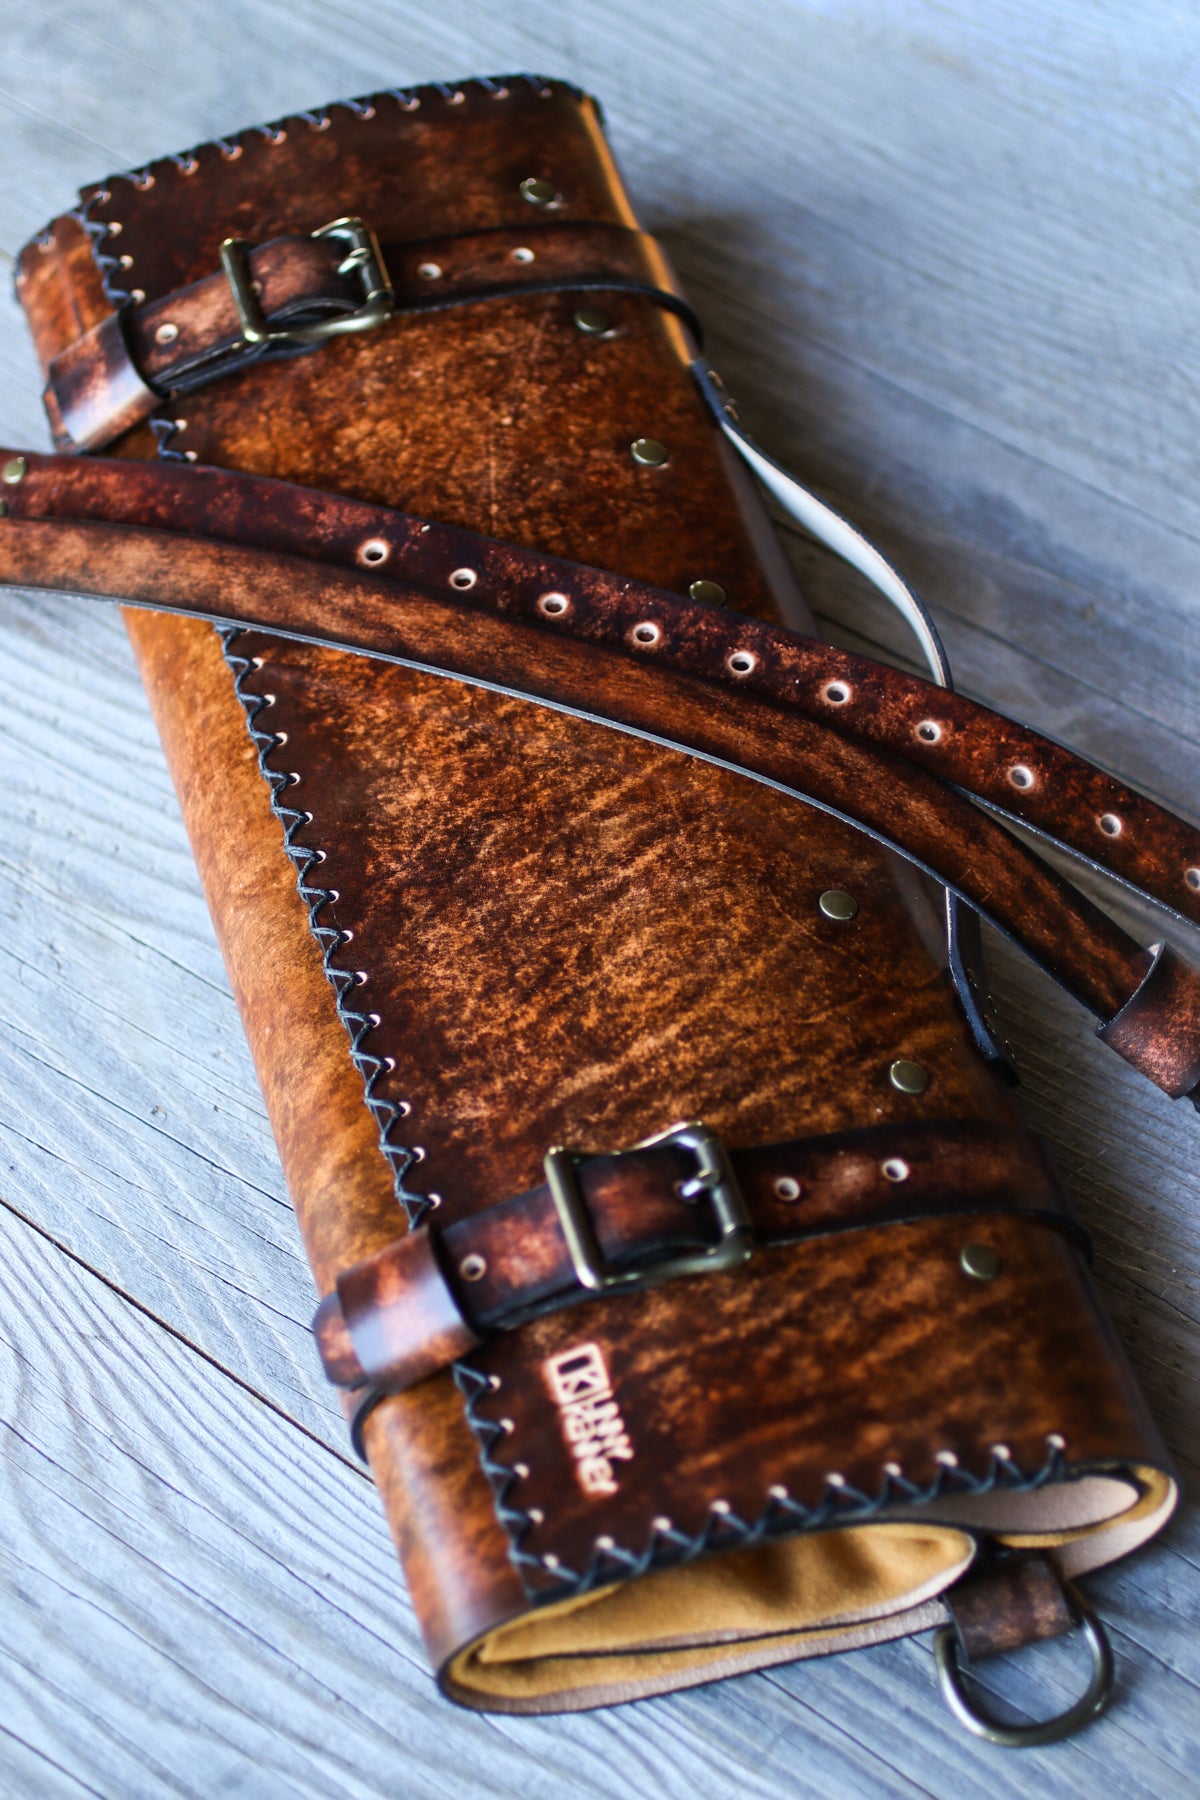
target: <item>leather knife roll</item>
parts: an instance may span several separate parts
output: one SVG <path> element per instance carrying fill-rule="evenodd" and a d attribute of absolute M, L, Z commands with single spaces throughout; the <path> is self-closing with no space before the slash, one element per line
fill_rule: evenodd
<path fill-rule="evenodd" d="M 1005 1143 L 1008 1194 L 1054 1193 L 1045 1207 L 997 1201 L 968 1158 L 957 1205 L 757 1249 L 741 1266 L 592 1296 L 530 1318 L 368 1413 L 361 1430 L 441 1685 L 459 1703 L 514 1712 L 588 1707 L 920 1630 L 947 1617 L 940 1597 L 988 1545 L 1048 1546 L 1068 1576 L 1104 1563 L 1146 1539 L 1170 1514 L 1175 1486 L 1042 1157 L 967 1031 L 927 893 L 864 835 L 769 787 L 568 713 L 339 651 L 163 614 L 126 613 L 249 1040 L 320 1296 L 425 1212 L 443 1230 L 539 1183 L 551 1146 L 614 1153 L 684 1120 L 702 1121 L 731 1151 L 845 1133 L 898 1141 Z M 674 291 L 665 259 L 645 247 L 645 292 L 536 282 L 419 310 L 178 392 L 102 449 L 123 458 L 186 457 L 409 511 L 687 594 L 693 585 L 759 617 L 806 618 L 759 498 L 696 389 L 688 322 L 650 289 Z M 18 285 L 46 368 L 91 330 L 212 277 L 227 238 L 252 246 L 362 218 L 416 287 L 453 280 L 456 242 L 492 243 L 515 270 L 534 270 L 550 227 L 626 234 L 637 227 L 592 101 L 564 83 L 520 77 L 385 93 L 246 131 L 94 186 L 21 255 Z M 882 1156 L 872 1180 L 905 1180 L 904 1158 Z M 896 1084 L 896 1064 L 917 1064 L 924 1086 Z M 170 344 L 169 306 L 148 341 Z"/>

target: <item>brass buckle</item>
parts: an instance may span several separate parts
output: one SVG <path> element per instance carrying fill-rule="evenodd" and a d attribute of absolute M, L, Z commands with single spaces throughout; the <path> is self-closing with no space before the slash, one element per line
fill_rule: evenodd
<path fill-rule="evenodd" d="M 336 271 L 341 275 L 357 274 L 362 284 L 363 302 L 354 312 L 298 326 L 271 328 L 256 295 L 249 260 L 250 242 L 230 237 L 220 245 L 220 258 L 236 307 L 244 340 L 248 345 L 274 344 L 313 345 L 340 334 L 369 330 L 386 322 L 395 312 L 395 297 L 376 235 L 361 218 L 347 216 L 337 219 L 311 233 L 312 238 L 340 240 L 349 246 Z"/>
<path fill-rule="evenodd" d="M 719 1231 L 719 1241 L 706 1250 L 667 1254 L 634 1269 L 621 1270 L 607 1261 L 600 1248 L 576 1173 L 579 1164 L 595 1159 L 592 1155 L 560 1147 L 551 1148 L 544 1160 L 546 1177 L 579 1284 L 594 1292 L 644 1290 L 681 1277 L 708 1274 L 733 1268 L 747 1261 L 753 1249 L 752 1223 L 722 1142 L 703 1122 L 682 1123 L 631 1147 L 634 1151 L 665 1144 L 680 1147 L 694 1154 L 699 1165 L 696 1174 L 679 1184 L 680 1197 L 686 1201 L 707 1198 Z"/>

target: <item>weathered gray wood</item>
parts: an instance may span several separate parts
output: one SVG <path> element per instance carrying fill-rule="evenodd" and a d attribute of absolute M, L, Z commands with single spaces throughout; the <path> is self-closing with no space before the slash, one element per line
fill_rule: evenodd
<path fill-rule="evenodd" d="M 1008 1759 L 965 1742 L 933 1698 L 928 1645 L 895 1645 L 610 1714 L 537 1723 L 452 1716 L 432 1693 L 371 1488 L 352 1466 L 306 1332 L 312 1296 L 254 1080 L 126 641 L 115 615 L 34 599 L 0 606 L 0 1228 L 0 1408 L 5 1450 L 0 1506 L 0 1792 L 890 1795 L 1184 1793 L 1198 1785 L 1195 1524 L 1092 1584 L 1113 1623 L 1124 1689 L 1119 1710 L 1065 1749 Z M 1197 230 L 1188 82 L 1200 26 L 1167 5 L 1002 4 L 722 5 L 715 0 L 487 5 L 251 0 L 169 9 L 78 0 L 50 8 L 0 0 L 0 105 L 8 180 L 0 195 L 0 254 L 6 258 L 87 179 L 289 109 L 383 85 L 528 66 L 573 77 L 601 95 L 635 198 L 666 239 L 709 328 L 711 350 L 756 433 L 896 552 L 936 606 L 962 685 L 1086 750 L 1171 803 L 1196 812 L 1200 736 L 1194 296 Z M 1099 1272 L 1152 1404 L 1185 1462 L 1197 1443 L 1197 1126 L 1087 1040 L 1085 1021 L 1004 946 L 995 947 L 996 980 L 1026 1078 L 1021 1105 L 1050 1141 L 1099 1245 Z M 794 552 L 831 634 L 908 654 L 882 610 L 821 553 L 797 540 Z M 0 439 L 44 445 L 36 374 L 18 311 L 0 314 Z M 999 1679 L 1031 1708 L 1059 1697 L 1069 1678 L 1057 1648 Z"/>

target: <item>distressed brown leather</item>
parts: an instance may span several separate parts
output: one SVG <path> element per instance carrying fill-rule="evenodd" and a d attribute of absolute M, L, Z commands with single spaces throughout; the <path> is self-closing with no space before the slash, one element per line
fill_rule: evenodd
<path fill-rule="evenodd" d="M 1154 959 L 1143 980 L 1118 1014 L 1098 1031 L 1101 1040 L 1139 1068 L 1174 1098 L 1194 1092 L 1200 1079 L 1200 1046 L 1192 1033 L 1191 1022 L 1194 1018 L 1194 971 L 1166 945 L 1155 946 Z"/>
<path fill-rule="evenodd" d="M 244 630 L 229 643 L 230 674 L 209 626 L 148 613 L 129 620 L 249 1034 L 319 1291 L 395 1240 L 401 1218 L 391 1179 L 416 1213 L 437 1194 L 446 1230 L 536 1183 L 549 1144 L 611 1151 L 683 1118 L 704 1118 L 735 1150 L 818 1134 L 954 1119 L 1017 1130 L 1008 1099 L 967 1038 L 922 891 L 865 835 L 729 771 L 578 719 L 403 668 Z M 995 1278 L 966 1273 L 962 1216 L 901 1221 L 770 1249 L 740 1270 L 555 1312 L 489 1341 L 458 1367 L 376 1407 L 363 1435 L 442 1685 L 464 1703 L 522 1710 L 593 1704 L 927 1625 L 957 1549 L 1003 1518 L 998 1535 L 1049 1531 L 1047 1507 L 1093 1563 L 1155 1528 L 1171 1504 L 1164 1456 L 1074 1245 L 1035 1216 L 990 1217 Z M 165 451 L 407 511 L 682 593 L 699 577 L 720 584 L 738 609 L 766 619 L 795 596 L 760 507 L 698 397 L 683 326 L 647 297 L 614 294 L 610 335 L 580 333 L 569 294 L 521 294 L 411 317 L 291 361 L 258 364 L 175 403 L 112 447 L 128 459 Z M 148 305 L 212 273 L 222 239 L 297 236 L 344 212 L 366 217 L 386 244 L 526 223 L 525 177 L 552 182 L 563 220 L 635 227 L 591 104 L 560 84 L 510 81 L 362 101 L 114 178 L 21 255 L 19 281 L 45 367 L 137 287 Z M 939 1542 L 937 1571 L 767 1626 L 760 1606 L 792 1551 L 851 1558 L 858 1528 Z M 594 1349 L 625 1430 L 592 1408 L 612 1454 L 577 1457 L 547 1371 L 567 1368 Z M 505 1631 L 593 1632 L 570 1653 L 506 1657 Z M 854 930 L 823 916 L 817 898 L 833 886 L 856 896 Z M 276 797 L 274 817 L 239 716 L 235 675 Z M 901 1093 L 887 1073 L 900 1056 L 927 1070 L 923 1093 Z M 664 466 L 638 467 L 627 448 L 640 435 L 669 445 Z M 312 909 L 315 940 L 291 888 L 281 829 Z"/>
<path fill-rule="evenodd" d="M 368 1381 L 392 1392 L 401 1392 L 428 1379 L 475 1349 L 481 1340 L 469 1324 L 444 1277 L 433 1237 L 425 1230 L 414 1230 L 374 1257 L 339 1273 L 337 1287 L 338 1321 L 356 1371 L 356 1383 Z"/>
<path fill-rule="evenodd" d="M 1036 1552 L 1009 1556 L 1000 1561 L 989 1562 L 965 1576 L 947 1594 L 947 1608 L 964 1656 L 970 1662 L 1019 1649 L 1029 1644 L 1063 1635 L 1075 1628 L 1077 1623 L 1061 1578 L 1050 1556 Z"/>
<path fill-rule="evenodd" d="M 57 354 L 49 366 L 45 399 L 56 442 L 64 450 L 85 451 L 100 448 L 148 416 L 168 397 L 194 389 L 266 354 L 295 354 L 296 346 L 257 346 L 246 341 L 228 277 L 221 270 L 156 300 L 105 318 Z M 641 293 L 690 318 L 688 310 L 670 288 L 672 278 L 655 240 L 617 225 L 593 223 L 500 228 L 381 247 L 394 309 L 399 313 L 428 311 L 522 292 Z M 346 246 L 309 236 L 281 238 L 246 248 L 247 267 L 265 323 L 276 332 L 354 314 L 363 304 L 362 284 L 340 267 Z"/>
<path fill-rule="evenodd" d="M 20 456 L 7 527 L 0 535 L 0 580 L 53 588 L 65 586 L 284 631 L 302 641 L 340 645 L 496 684 L 642 731 L 783 785 L 859 825 L 942 881 L 1003 929 L 1102 1021 L 1100 1036 L 1177 1098 L 1200 1080 L 1200 975 L 1160 945 L 1145 951 L 1037 857 L 928 778 L 961 772 L 931 751 L 907 772 L 869 750 L 874 743 L 909 759 L 921 733 L 890 722 L 902 695 L 910 715 L 941 708 L 942 690 L 863 658 L 828 652 L 813 640 L 741 620 L 637 583 L 416 519 L 289 487 L 210 471 L 124 473 L 121 466 Z M 1184 875 L 1200 856 L 1200 833 L 1057 746 L 1039 743 L 1038 774 L 1020 764 L 1030 790 L 1048 784 L 1046 765 L 1054 762 L 1064 794 L 1032 811 L 1043 832 L 1079 849 L 1094 825 L 1087 808 L 1070 810 L 1069 795 L 1091 784 L 1138 821 L 1122 876 L 1152 897 L 1196 900 Z M 1011 724 L 984 708 L 957 699 L 960 734 L 976 738 L 976 762 L 995 763 Z M 276 549 L 345 568 L 380 568 L 380 580 L 317 580 Z M 663 671 L 740 696 L 717 708 Z M 860 728 L 859 685 L 883 695 L 885 709 Z M 641 662 L 655 673 L 611 668 L 597 649 Z M 1136 995 L 1139 1027 L 1112 1030 Z M 256 559 L 229 554 L 229 542 L 270 548 Z M 806 723 L 763 715 L 763 697 Z M 75 522 L 81 514 L 110 526 L 98 532 Z M 1160 872 L 1173 861 L 1176 880 L 1164 889 Z M 577 645 L 564 656 L 554 639 Z"/>
<path fill-rule="evenodd" d="M 337 1289 L 320 1304 L 314 1327 L 326 1375 L 338 1385 L 403 1391 L 465 1352 L 461 1343 L 442 1344 L 461 1325 L 472 1347 L 494 1330 L 515 1328 L 540 1311 L 590 1299 L 575 1273 L 548 1183 L 439 1229 L 437 1222 L 421 1225 L 369 1260 L 339 1275 Z M 941 1121 L 905 1129 L 870 1130 L 732 1152 L 727 1157 L 746 1216 L 752 1252 L 831 1234 L 952 1213 L 965 1218 L 1008 1212 L 1026 1212 L 1085 1241 L 1048 1169 L 1031 1168 L 1028 1142 L 1005 1130 Z M 670 1143 L 580 1160 L 573 1178 L 602 1256 L 614 1271 L 652 1279 L 666 1257 L 718 1248 L 711 1203 L 695 1189 L 695 1155 Z M 388 1345 L 387 1356 L 364 1352 L 360 1340 L 369 1327 Z"/>

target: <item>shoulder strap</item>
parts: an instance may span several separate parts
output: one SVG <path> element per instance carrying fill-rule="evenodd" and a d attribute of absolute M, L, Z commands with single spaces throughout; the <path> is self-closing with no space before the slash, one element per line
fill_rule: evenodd
<path fill-rule="evenodd" d="M 1063 748 L 948 690 L 792 632 L 620 577 L 360 502 L 215 468 L 0 454 L 10 503 L 0 534 L 0 583 L 119 599 L 355 650 L 522 696 L 685 750 L 786 790 L 864 829 L 931 875 L 1006 932 L 1100 1019 L 1102 1037 L 1172 1095 L 1188 1094 L 1200 1081 L 1200 975 L 1159 944 L 1146 952 L 1087 899 L 973 803 L 981 798 L 1194 923 L 1200 922 L 1200 832 Z"/>

